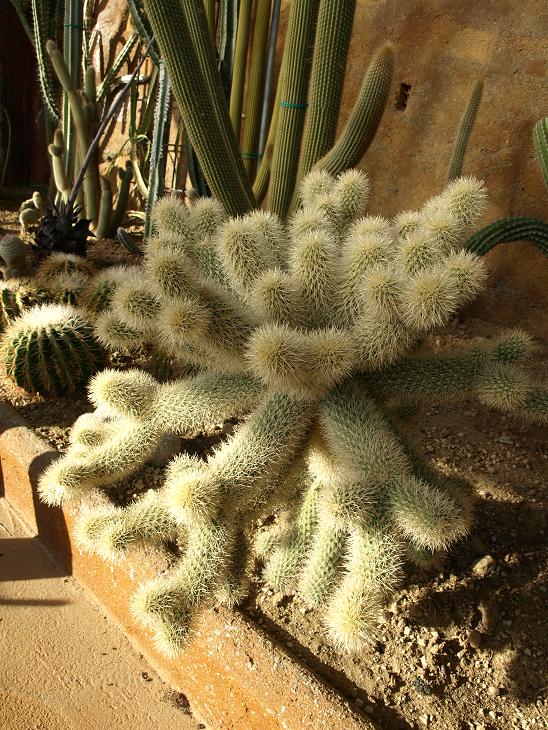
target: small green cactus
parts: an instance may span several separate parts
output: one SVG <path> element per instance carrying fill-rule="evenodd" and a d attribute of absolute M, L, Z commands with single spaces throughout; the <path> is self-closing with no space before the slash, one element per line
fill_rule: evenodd
<path fill-rule="evenodd" d="M 11 279 L 13 280 L 0 282 L 0 329 L 4 329 L 4 327 L 18 317 L 26 310 L 35 305 L 52 302 L 52 295 L 46 290 L 36 287 L 35 283 L 28 280 Z"/>
<path fill-rule="evenodd" d="M 98 410 L 76 425 L 70 449 L 43 473 L 39 488 L 42 499 L 51 505 L 92 494 L 136 470 L 150 457 L 165 433 L 188 434 L 233 415 L 247 416 L 206 462 L 180 454 L 168 466 L 163 487 L 124 511 L 103 505 L 86 513 L 77 530 L 87 548 L 114 559 L 141 542 L 161 545 L 175 536 L 183 548 L 171 570 L 141 587 L 131 604 L 136 619 L 152 631 L 161 650 L 172 656 L 186 646 L 200 607 L 219 602 L 231 604 L 245 594 L 253 549 L 262 556 L 266 583 L 285 593 L 297 591 L 311 605 L 319 608 L 332 642 L 343 651 L 358 651 L 373 630 L 381 607 L 398 582 L 405 555 L 421 565 L 434 564 L 448 547 L 467 533 L 471 523 L 470 497 L 460 483 L 432 470 L 408 447 L 392 422 L 386 399 L 402 393 L 420 398 L 476 396 L 486 406 L 548 422 L 548 389 L 531 381 L 520 365 L 531 351 L 531 341 L 523 332 L 510 332 L 488 346 L 446 355 L 416 354 L 415 345 L 420 336 L 449 321 L 485 285 L 486 273 L 482 258 L 459 249 L 469 229 L 480 216 L 486 195 L 482 184 L 472 178 L 458 178 L 416 213 L 400 215 L 393 221 L 365 215 L 368 182 L 362 173 L 349 170 L 335 179 L 325 170 L 315 170 L 303 181 L 299 198 L 304 204 L 285 225 L 273 212 L 256 212 L 224 221 L 215 204 L 198 202 L 189 210 L 175 197 L 158 202 L 154 215 L 156 234 L 147 240 L 142 270 L 116 284 L 110 307 L 95 322 L 99 338 L 112 348 L 122 341 L 159 342 L 174 359 L 194 362 L 202 371 L 189 379 L 160 383 L 143 371 L 104 371 L 91 380 L 90 398 Z M 275 513 L 279 518 L 255 540 L 252 526 Z"/>
<path fill-rule="evenodd" d="M 18 385 L 27 390 L 44 394 L 67 395 L 81 390 L 91 376 L 104 362 L 104 353 L 94 336 L 91 325 L 83 318 L 78 310 L 68 305 L 44 304 L 27 310 L 10 324 L 3 336 L 0 348 L 7 375 Z"/>
<path fill-rule="evenodd" d="M 18 237 L 14 235 L 5 235 L 0 240 L 0 269 L 4 279 L 17 278 L 24 276 L 26 269 L 26 261 L 27 245 Z"/>

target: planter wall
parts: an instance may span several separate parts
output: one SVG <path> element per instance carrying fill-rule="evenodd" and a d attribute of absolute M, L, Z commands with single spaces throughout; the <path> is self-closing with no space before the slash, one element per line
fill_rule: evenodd
<path fill-rule="evenodd" d="M 39 502 L 35 491 L 39 474 L 55 455 L 46 443 L 29 430 L 17 412 L 10 405 L 0 404 L 0 464 L 4 496 L 26 521 L 53 556 L 89 590 L 108 614 L 120 624 L 133 644 L 142 652 L 163 678 L 187 695 L 196 714 L 212 728 L 243 730 L 264 730 L 310 728 L 316 730 L 361 730 L 372 727 L 371 723 L 331 688 L 269 639 L 260 629 L 238 613 L 220 609 L 204 612 L 196 636 L 187 653 L 174 660 L 166 659 L 157 652 L 149 636 L 135 625 L 128 608 L 128 600 L 139 584 L 154 574 L 154 564 L 140 556 L 121 565 L 111 566 L 95 556 L 80 553 L 73 542 L 71 532 L 76 510 L 68 507 L 62 509 L 46 507 Z"/>

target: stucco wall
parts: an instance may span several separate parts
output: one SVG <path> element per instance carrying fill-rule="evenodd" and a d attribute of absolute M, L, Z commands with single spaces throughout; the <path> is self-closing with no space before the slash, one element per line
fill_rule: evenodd
<path fill-rule="evenodd" d="M 548 88 L 546 70 L 548 39 L 548 6 L 544 0 L 523 0 L 519 3 L 508 0 L 358 0 L 349 55 L 340 124 L 345 123 L 373 50 L 386 39 L 393 43 L 396 54 L 396 70 L 391 98 L 377 135 L 361 165 L 372 177 L 371 211 L 389 216 L 401 209 L 419 207 L 425 198 L 438 192 L 445 182 L 452 144 L 460 118 L 475 79 L 482 78 L 485 84 L 482 102 L 467 155 L 464 172 L 484 179 L 490 196 L 484 223 L 509 215 L 527 214 L 548 219 L 548 195 L 533 154 L 532 127 L 539 118 L 548 114 Z M 489 295 L 483 298 L 475 310 L 506 324 L 522 321 L 548 341 L 548 260 L 529 243 L 500 247 L 487 257 L 492 273 Z M 115 6 L 125 7 L 125 0 L 111 0 L 107 5 L 108 22 L 101 16 L 101 23 L 112 32 L 112 21 L 119 17 Z M 395 96 L 402 82 L 411 86 L 405 111 L 395 109 Z M 284 0 L 279 47 L 281 52 L 290 1 Z"/>

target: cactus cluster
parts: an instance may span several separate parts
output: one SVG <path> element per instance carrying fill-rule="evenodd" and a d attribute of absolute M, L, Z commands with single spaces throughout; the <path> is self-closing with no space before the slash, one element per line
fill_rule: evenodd
<path fill-rule="evenodd" d="M 481 258 L 458 248 L 481 213 L 485 192 L 475 179 L 457 179 L 419 211 L 401 213 L 393 221 L 365 214 L 369 182 L 361 172 L 349 171 L 335 179 L 324 171 L 314 171 L 302 180 L 299 208 L 285 224 L 272 212 L 255 210 L 243 217 L 226 219 L 218 202 L 204 198 L 188 208 L 175 198 L 161 198 L 154 210 L 155 235 L 147 241 L 143 267 L 117 284 L 108 309 L 98 316 L 95 329 L 103 343 L 160 341 L 174 357 L 192 361 L 202 370 L 192 378 L 160 384 L 145 372 L 105 370 L 90 383 L 90 396 L 97 409 L 75 422 L 70 449 L 42 474 L 39 494 L 49 504 L 89 497 L 142 467 L 165 433 L 188 434 L 234 415 L 247 416 L 206 462 L 181 453 L 168 464 L 164 486 L 123 509 L 106 504 L 84 508 L 77 528 L 80 545 L 113 560 L 134 546 L 177 540 L 181 553 L 170 571 L 142 586 L 131 603 L 137 619 L 152 630 L 161 649 L 170 655 L 182 650 L 192 632 L 193 618 L 202 607 L 218 603 L 232 605 L 245 595 L 249 562 L 257 554 L 264 560 L 264 579 L 279 592 L 299 592 L 309 605 L 320 607 L 330 639 L 342 650 L 357 650 L 368 638 L 385 597 L 395 588 L 405 556 L 421 565 L 432 563 L 470 528 L 470 495 L 465 484 L 431 472 L 403 442 L 387 413 L 386 399 L 400 392 L 422 398 L 475 394 L 482 403 L 545 421 L 548 415 L 548 390 L 530 381 L 519 365 L 532 349 L 528 336 L 520 331 L 509 332 L 489 347 L 446 355 L 412 354 L 416 341 L 424 333 L 448 322 L 482 288 L 487 274 Z M 256 529 L 263 517 L 277 515 L 268 528 Z"/>

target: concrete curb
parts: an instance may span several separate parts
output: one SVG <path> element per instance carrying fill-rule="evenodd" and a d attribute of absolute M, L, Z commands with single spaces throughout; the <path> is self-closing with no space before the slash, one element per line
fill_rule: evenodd
<path fill-rule="evenodd" d="M 139 584 L 154 574 L 153 567 L 141 558 L 118 565 L 111 565 L 92 555 L 79 552 L 72 539 L 72 527 L 76 513 L 74 507 L 50 508 L 39 502 L 36 491 L 37 481 L 42 470 L 56 455 L 49 445 L 27 428 L 22 417 L 10 405 L 0 404 L 0 462 L 4 496 L 38 535 L 44 545 L 62 565 L 89 590 L 104 609 L 122 628 L 130 640 L 165 680 L 187 695 L 197 715 L 212 728 L 242 730 L 263 730 L 313 728 L 317 730 L 356 730 L 373 727 L 370 720 L 357 711 L 340 695 L 284 649 L 275 644 L 267 634 L 240 613 L 220 609 L 204 612 L 196 637 L 186 653 L 175 659 L 167 659 L 158 653 L 149 635 L 134 623 L 128 608 L 129 598 Z"/>

